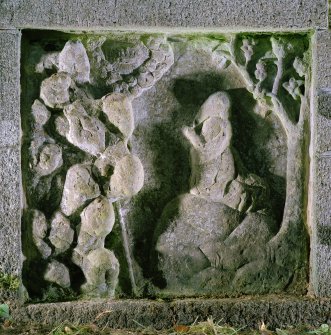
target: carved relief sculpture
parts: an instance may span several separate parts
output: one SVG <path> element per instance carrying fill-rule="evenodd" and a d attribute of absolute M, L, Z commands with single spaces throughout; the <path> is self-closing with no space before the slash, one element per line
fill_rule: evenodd
<path fill-rule="evenodd" d="M 180 296 L 208 295 L 233 296 L 284 291 L 293 293 L 304 292 L 307 260 L 305 217 L 305 182 L 310 91 L 309 40 L 306 35 L 235 34 L 221 35 L 131 34 L 119 32 L 115 34 L 52 34 L 41 39 L 28 35 L 24 55 L 22 128 L 23 134 L 22 160 L 26 173 L 22 176 L 26 199 L 23 221 L 24 277 L 27 292 L 32 300 L 45 301 L 100 297 L 157 295 Z M 251 123 L 257 125 L 252 132 Z"/>
<path fill-rule="evenodd" d="M 45 281 L 56 284 L 55 291 L 64 292 L 56 288 L 66 289 L 71 287 L 69 268 L 58 260 L 64 258 L 66 263 L 78 266 L 84 277 L 84 282 L 79 291 L 87 297 L 113 297 L 117 286 L 120 266 L 118 260 L 112 251 L 104 247 L 105 239 L 112 231 L 115 221 L 115 215 L 121 216 L 120 201 L 131 198 L 140 191 L 144 182 L 144 170 L 140 159 L 129 151 L 129 143 L 134 127 L 132 101 L 161 78 L 173 61 L 172 50 L 163 38 L 151 38 L 137 44 L 128 43 L 114 53 L 107 54 L 107 47 L 102 51 L 102 46 L 108 43 L 104 37 L 85 41 L 85 47 L 80 40 L 69 40 L 60 52 L 53 52 L 42 56 L 35 68 L 36 72 L 46 77 L 41 83 L 39 99 L 35 100 L 32 106 L 32 137 L 29 149 L 29 164 L 33 178 L 32 182 L 29 186 L 40 200 L 45 196 L 42 192 L 55 192 L 53 182 L 61 195 L 61 199 L 55 211 L 49 211 L 49 219 L 39 210 L 30 208 L 26 215 L 28 225 L 32 225 L 32 237 L 36 251 L 27 256 L 29 262 L 43 258 L 47 264 L 43 274 Z M 64 167 L 63 151 L 79 151 L 79 157 L 70 157 Z M 95 85 L 101 91 L 105 90 L 110 92 L 97 99 L 93 96 L 91 85 Z M 122 227 L 123 243 L 127 245 L 125 224 L 121 222 Z M 127 260 L 130 264 L 129 250 L 126 245 Z M 48 133 L 54 133 L 58 140 L 51 137 Z M 39 193 L 38 187 L 47 188 Z M 41 205 L 36 201 L 36 206 Z"/>

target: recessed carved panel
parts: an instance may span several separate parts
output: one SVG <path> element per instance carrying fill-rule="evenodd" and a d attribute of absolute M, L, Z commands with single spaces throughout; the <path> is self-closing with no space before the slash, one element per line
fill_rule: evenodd
<path fill-rule="evenodd" d="M 233 296 L 279 292 L 302 293 L 306 290 L 308 236 L 305 226 L 306 183 L 310 84 L 310 37 L 304 34 L 150 34 L 126 32 L 75 34 L 30 31 L 24 34 L 22 53 L 22 118 L 23 140 L 22 150 L 23 182 L 26 202 L 23 219 L 24 283 L 31 301 L 50 301 L 97 297 L 212 296 Z"/>

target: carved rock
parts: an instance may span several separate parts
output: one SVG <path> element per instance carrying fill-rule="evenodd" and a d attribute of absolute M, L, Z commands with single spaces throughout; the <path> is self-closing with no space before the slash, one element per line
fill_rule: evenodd
<path fill-rule="evenodd" d="M 67 137 L 69 132 L 69 130 L 70 128 L 68 119 L 63 115 L 59 115 L 55 120 L 55 127 L 57 132 L 64 137 Z"/>
<path fill-rule="evenodd" d="M 50 77 L 45 79 L 41 84 L 40 95 L 41 98 L 48 107 L 55 108 L 62 108 L 69 103 L 70 98 L 69 93 L 69 88 L 71 84 L 71 80 L 70 76 L 66 73 L 60 72 L 61 73 L 54 74 Z"/>
<path fill-rule="evenodd" d="M 143 186 L 144 180 L 144 171 L 141 162 L 137 156 L 131 155 L 127 155 L 118 162 L 115 167 L 114 172 L 110 179 L 109 188 L 107 193 L 108 197 L 114 199 L 118 199 L 131 197 L 139 192 Z"/>
<path fill-rule="evenodd" d="M 112 204 L 107 198 L 102 196 L 96 199 L 85 208 L 81 214 L 81 223 L 79 231 L 78 242 L 78 247 L 74 250 L 80 254 L 78 255 L 86 255 L 90 251 L 104 246 L 104 242 L 105 238 L 111 231 L 113 227 L 115 220 L 115 216 Z"/>
<path fill-rule="evenodd" d="M 69 142 L 76 146 L 82 150 L 87 152 L 95 156 L 105 150 L 105 128 L 101 121 L 94 117 L 88 115 L 81 102 L 78 100 L 68 106 L 64 110 L 64 114 L 67 119 L 69 123 L 69 130 L 66 136 Z M 66 130 L 59 129 L 62 133 Z M 62 127 L 58 125 L 60 128 Z"/>
<path fill-rule="evenodd" d="M 45 239 L 47 235 L 48 227 L 49 226 L 45 216 L 43 213 L 37 210 L 33 210 L 32 213 L 32 230 L 33 240 L 36 246 L 42 257 L 42 258 L 46 259 L 47 258 L 51 255 L 52 251 L 50 247 L 48 245 L 44 240 Z"/>
<path fill-rule="evenodd" d="M 107 60 L 112 68 L 113 72 L 123 74 L 130 74 L 147 60 L 149 56 L 149 51 L 146 47 L 142 42 L 132 43 L 120 43 L 116 44 L 116 42 L 108 46 L 106 42 L 103 46 L 103 51 Z"/>
<path fill-rule="evenodd" d="M 99 297 L 106 296 L 113 296 L 117 281 L 119 266 L 117 259 L 112 252 L 104 248 L 105 237 L 111 232 L 115 221 L 115 216 L 112 204 L 106 197 L 101 196 L 88 205 L 81 214 L 81 224 L 79 228 L 78 244 L 73 253 L 73 262 L 82 268 L 87 282 L 83 285 L 82 289 L 86 294 Z"/>
<path fill-rule="evenodd" d="M 160 255 L 159 265 L 167 284 L 167 290 L 176 294 L 180 292 L 186 294 L 190 292 L 201 293 L 211 293 L 220 292 L 235 293 L 237 289 L 245 291 L 245 287 L 236 286 L 231 284 L 235 278 L 239 281 L 245 281 L 246 272 L 240 271 L 243 266 L 250 268 L 249 264 L 264 263 L 266 258 L 266 244 L 274 234 L 276 227 L 275 221 L 269 216 L 259 213 L 249 213 L 242 221 L 240 213 L 221 203 L 214 203 L 202 198 L 187 194 L 169 203 L 163 214 L 158 230 L 163 232 L 158 238 L 156 248 Z"/>
<path fill-rule="evenodd" d="M 34 121 L 41 126 L 45 125 L 46 123 L 49 119 L 51 115 L 50 111 L 38 100 L 35 100 L 32 106 L 32 114 L 34 118 Z"/>
<path fill-rule="evenodd" d="M 72 78 L 77 82 L 81 84 L 84 83 L 89 82 L 90 72 L 90 65 L 88 57 L 85 49 L 83 45 L 80 41 L 68 41 L 59 55 L 59 69 L 61 72 L 65 72 L 69 73 Z"/>
<path fill-rule="evenodd" d="M 123 141 L 120 141 L 115 144 L 106 148 L 106 149 L 94 163 L 95 167 L 99 170 L 100 175 L 105 177 L 109 175 L 110 171 L 112 172 L 111 168 L 115 166 L 122 158 L 130 154 L 130 153 L 126 145 Z"/>
<path fill-rule="evenodd" d="M 248 213 L 241 223 L 234 229 L 228 237 L 213 250 L 207 245 L 201 249 L 207 255 L 209 260 L 215 267 L 227 270 L 239 270 L 241 267 L 257 260 L 262 261 L 265 256 L 265 246 L 269 240 L 273 237 L 275 231 L 276 225 L 275 221 L 270 216 L 259 213 Z"/>
<path fill-rule="evenodd" d="M 60 146 L 56 144 L 45 144 L 41 149 L 39 155 L 39 159 L 37 164 L 35 168 L 36 171 L 39 175 L 44 176 L 49 175 L 62 166 L 63 162 L 62 157 L 62 150 Z"/>
<path fill-rule="evenodd" d="M 69 249 L 73 241 L 74 236 L 74 232 L 70 225 L 70 221 L 60 212 L 56 212 L 51 221 L 51 228 L 49 236 L 49 239 L 55 248 L 55 254 L 59 254 L 64 252 Z"/>
<path fill-rule="evenodd" d="M 91 165 L 77 164 L 71 167 L 70 167 L 67 173 L 62 197 L 61 204 L 61 209 L 64 214 L 68 216 L 72 215 L 74 213 L 86 203 L 86 201 L 96 198 L 100 195 L 100 190 L 98 185 L 93 179 L 91 175 Z"/>
<path fill-rule="evenodd" d="M 117 285 L 118 281 L 119 269 L 119 263 L 113 252 L 110 251 L 104 248 L 100 248 L 90 252 L 84 259 L 82 269 L 84 273 L 87 282 L 83 285 L 82 290 L 84 294 L 90 297 L 113 297 L 115 293 L 115 289 Z"/>
<path fill-rule="evenodd" d="M 42 73 L 47 69 L 51 70 L 58 69 L 59 63 L 59 53 L 57 52 L 50 52 L 42 56 L 38 64 L 37 64 L 35 69 L 37 73 Z"/>
<path fill-rule="evenodd" d="M 167 282 L 167 288 L 179 292 L 181 287 L 190 287 L 189 280 L 202 271 L 212 266 L 212 258 L 203 251 L 208 248 L 214 250 L 223 242 L 240 223 L 240 213 L 221 203 L 217 203 L 189 194 L 185 194 L 169 203 L 164 210 L 156 232 L 163 232 L 157 239 L 156 250 L 160 253 L 159 268 L 163 271 L 163 275 Z M 206 282 L 196 283 L 192 289 L 196 292 L 201 292 Z M 214 257 L 217 257 L 216 250 Z"/>
<path fill-rule="evenodd" d="M 231 150 L 227 147 L 220 156 L 215 159 L 209 161 L 201 164 L 201 157 L 196 157 L 195 151 L 191 152 L 191 158 L 192 166 L 191 170 L 190 187 L 191 185 L 190 193 L 206 198 L 216 202 L 220 202 L 228 191 L 228 187 L 235 177 L 236 176 L 235 163 Z M 229 207 L 235 208 L 233 205 Z"/>
<path fill-rule="evenodd" d="M 124 138 L 129 138 L 132 134 L 134 127 L 134 122 L 132 106 L 131 101 L 126 95 L 119 93 L 113 93 L 106 96 L 102 98 L 103 106 L 103 112 L 107 115 L 109 122 L 115 126 L 123 134 Z"/>
<path fill-rule="evenodd" d="M 201 124 L 209 118 L 216 117 L 220 118 L 224 120 L 227 120 L 229 116 L 229 110 L 231 105 L 229 95 L 225 92 L 217 92 L 208 97 L 208 98 L 203 104 L 200 109 L 195 118 L 195 124 Z"/>
<path fill-rule="evenodd" d="M 52 283 L 54 283 L 64 288 L 69 288 L 71 284 L 70 281 L 70 276 L 68 268 L 63 264 L 55 260 L 52 261 L 52 262 L 48 264 L 46 271 L 44 275 L 44 279 Z"/>

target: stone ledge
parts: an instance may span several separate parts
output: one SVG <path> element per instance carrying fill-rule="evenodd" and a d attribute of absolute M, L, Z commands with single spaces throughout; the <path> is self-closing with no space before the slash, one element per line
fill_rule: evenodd
<path fill-rule="evenodd" d="M 22 0 L 5 0 L 0 3 L 0 27 L 37 28 L 42 27 L 53 28 L 86 28 L 109 27 L 137 26 L 150 27 L 160 26 L 171 27 L 232 27 L 238 29 L 243 27 L 268 29 L 317 28 L 328 29 L 328 9 L 327 0 L 312 0 L 294 1 L 288 0 L 276 1 L 260 0 L 244 1 L 212 0 L 206 1 L 178 0 L 156 1 L 144 0 L 136 1 L 137 6 L 132 6 L 131 0 L 123 0 L 112 1 L 104 0 L 95 2 L 71 0 L 52 4 L 48 1 Z"/>
<path fill-rule="evenodd" d="M 256 327 L 263 321 L 270 327 L 282 327 L 306 324 L 318 326 L 323 323 L 331 322 L 331 299 L 314 299 L 302 297 L 285 296 L 287 297 L 265 296 L 254 298 L 249 297 L 233 299 L 189 299 L 168 301 L 134 300 L 109 301 L 71 302 L 48 304 L 40 304 L 30 305 L 13 312 L 14 319 L 23 323 L 34 322 L 50 325 L 57 325 L 64 321 L 86 323 L 96 322 L 99 326 L 106 325 L 113 328 L 126 328 L 135 329 L 142 325 L 147 327 L 152 326 L 158 329 L 165 329 L 170 328 L 177 324 L 192 324 L 196 319 L 205 320 L 211 316 L 217 321 L 230 324 L 236 327 Z"/>

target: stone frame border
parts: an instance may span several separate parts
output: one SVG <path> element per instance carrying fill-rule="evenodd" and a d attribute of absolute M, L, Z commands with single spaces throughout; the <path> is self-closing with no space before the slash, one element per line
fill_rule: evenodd
<path fill-rule="evenodd" d="M 328 28 L 328 0 L 277 1 L 261 0 L 238 1 L 222 0 L 168 0 L 164 1 L 150 0 L 137 0 L 134 7 L 129 0 L 100 0 L 96 3 L 90 0 L 57 2 L 34 0 L 3 0 L 0 5 L 0 274 L 10 274 L 13 280 L 20 277 L 23 258 L 21 251 L 21 212 L 24 199 L 22 193 L 20 155 L 21 146 L 20 111 L 20 53 L 21 29 L 88 30 L 136 29 L 141 30 L 157 29 L 162 31 L 168 29 L 233 31 L 314 31 L 312 98 L 311 106 L 310 167 L 307 221 L 311 232 L 310 277 L 310 295 L 319 298 L 275 297 L 228 299 L 187 299 L 170 302 L 155 302 L 143 300 L 128 300 L 108 302 L 78 302 L 53 304 L 20 306 L 22 290 L 15 291 L 0 287 L 0 302 L 9 300 L 17 305 L 15 312 L 17 320 L 30 321 L 60 322 L 65 317 L 73 320 L 76 315 L 83 321 L 93 321 L 92 309 L 101 310 L 113 309 L 118 312 L 107 317 L 110 325 L 122 327 L 135 326 L 130 318 L 137 320 L 146 320 L 159 328 L 171 327 L 174 322 L 192 322 L 191 317 L 199 315 L 203 318 L 208 314 L 240 326 L 241 320 L 233 316 L 241 314 L 246 325 L 254 325 L 262 319 L 281 325 L 307 322 L 312 324 L 330 321 L 331 301 L 331 115 L 331 32 Z"/>

